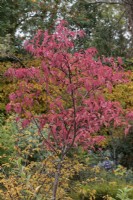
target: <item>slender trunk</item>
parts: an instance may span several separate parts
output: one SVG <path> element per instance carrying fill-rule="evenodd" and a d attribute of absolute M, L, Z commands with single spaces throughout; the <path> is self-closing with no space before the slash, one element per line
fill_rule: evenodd
<path fill-rule="evenodd" d="M 128 18 L 128 29 L 131 35 L 130 47 L 130 51 L 128 53 L 128 57 L 133 57 L 133 0 L 123 0 L 125 6 L 127 18 Z"/>
<path fill-rule="evenodd" d="M 57 166 L 57 170 L 55 174 L 55 178 L 54 182 L 53 189 L 52 199 L 50 200 L 56 200 L 57 192 L 59 181 L 59 180 L 61 173 L 62 164 L 63 158 L 59 161 L 59 162 Z"/>

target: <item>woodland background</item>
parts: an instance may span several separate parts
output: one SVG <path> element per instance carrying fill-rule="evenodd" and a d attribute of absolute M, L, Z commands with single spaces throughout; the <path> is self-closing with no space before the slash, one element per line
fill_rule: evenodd
<path fill-rule="evenodd" d="M 118 63 L 118 58 L 122 58 L 123 63 L 122 66 L 125 73 L 130 69 L 130 82 L 120 84 L 114 87 L 111 93 L 105 91 L 106 98 L 113 101 L 119 101 L 124 110 L 133 110 L 133 14 L 133 0 L 50 0 L 1 0 L 0 7 L 0 200 L 19 200 L 23 199 L 28 200 L 47 200 L 51 198 L 51 186 L 59 158 L 55 155 L 41 146 L 42 140 L 38 134 L 35 123 L 24 129 L 17 124 L 15 119 L 16 115 L 12 113 L 10 114 L 6 112 L 6 106 L 9 102 L 9 94 L 15 91 L 17 86 L 16 82 L 5 76 L 6 71 L 11 67 L 18 69 L 21 68 L 26 69 L 32 66 L 36 68 L 40 65 L 41 60 L 33 56 L 23 48 L 25 39 L 32 39 L 38 29 L 48 30 L 49 34 L 54 33 L 56 25 L 58 19 L 64 19 L 69 23 L 69 27 L 72 31 L 81 29 L 85 31 L 86 35 L 84 38 L 78 38 L 75 45 L 76 47 L 75 52 L 79 49 L 85 50 L 90 47 L 95 47 L 98 51 L 98 57 L 102 58 L 104 56 L 109 58 L 113 58 L 115 63 Z M 64 160 L 56 199 L 67 200 L 96 200 L 114 200 L 133 200 L 133 131 L 132 125 L 126 137 L 121 127 L 115 129 L 103 127 L 99 134 L 105 135 L 105 140 L 100 145 L 90 150 L 85 151 L 80 147 L 77 149 L 72 149 Z M 34 112 L 40 114 L 47 113 L 48 111 L 46 100 L 46 94 L 42 90 L 42 95 L 40 99 L 40 103 L 34 105 Z M 112 161 L 112 169 L 108 170 L 100 166 L 106 159 Z M 58 93 L 60 88 L 54 88 L 55 95 Z M 34 83 L 34 90 L 40 86 L 36 83 Z"/>

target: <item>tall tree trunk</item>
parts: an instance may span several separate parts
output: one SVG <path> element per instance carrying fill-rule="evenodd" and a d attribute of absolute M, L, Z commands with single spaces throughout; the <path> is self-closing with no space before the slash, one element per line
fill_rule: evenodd
<path fill-rule="evenodd" d="M 131 35 L 130 48 L 129 57 L 133 57 L 133 0 L 123 0 L 123 1 L 125 4 L 126 14 L 128 18 L 128 29 Z"/>

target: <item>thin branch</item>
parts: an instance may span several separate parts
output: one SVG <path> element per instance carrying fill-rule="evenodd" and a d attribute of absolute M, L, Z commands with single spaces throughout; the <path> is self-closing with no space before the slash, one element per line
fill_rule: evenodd
<path fill-rule="evenodd" d="M 5 57 L 0 57 L 0 62 L 13 62 L 17 63 L 18 62 L 23 68 L 27 68 L 26 67 L 22 62 L 21 59 L 18 58 L 14 56 L 3 56 Z"/>
<path fill-rule="evenodd" d="M 41 130 L 41 129 L 38 124 L 36 120 L 32 114 L 32 116 L 33 120 L 39 131 L 39 132 L 41 135 L 43 139 L 55 153 L 58 155 L 57 151 L 56 150 L 47 140 L 44 136 Z"/>
<path fill-rule="evenodd" d="M 110 2 L 106 1 L 96 1 L 90 2 L 87 0 L 83 0 L 90 4 L 112 4 L 117 5 L 115 4 L 120 5 L 124 5 L 125 3 L 119 1 L 115 2 L 117 1 L 108 1 Z"/>

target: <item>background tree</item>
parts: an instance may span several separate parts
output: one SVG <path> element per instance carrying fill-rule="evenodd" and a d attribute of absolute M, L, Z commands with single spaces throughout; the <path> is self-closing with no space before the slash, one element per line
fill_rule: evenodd
<path fill-rule="evenodd" d="M 83 1 L 77 0 L 73 6 L 72 7 L 70 12 L 71 14 L 68 18 L 72 24 L 84 29 L 86 31 L 87 35 L 86 39 L 84 39 L 84 46 L 86 47 L 91 46 L 95 46 L 99 51 L 101 55 L 111 56 L 115 56 L 119 55 L 122 56 L 126 56 L 126 51 L 128 47 L 127 43 L 129 43 L 128 37 L 126 36 L 127 28 L 127 24 L 126 26 L 127 19 L 125 16 L 125 11 L 121 5 L 117 4 L 111 4 L 104 2 L 106 3 L 100 3 L 88 1 Z"/>
<path fill-rule="evenodd" d="M 104 54 L 108 56 L 114 55 L 125 56 L 130 56 L 131 52 L 132 42 L 132 3 L 130 0 L 126 1 L 122 0 L 116 1 L 90 1 L 86 0 L 82 1 L 81 0 L 71 1 L 72 0 L 67 1 L 57 0 L 53 2 L 52 0 L 38 0 L 34 1 L 30 0 L 23 0 L 19 1 L 9 0 L 3 0 L 1 4 L 0 10 L 1 18 L 0 24 L 2 28 L 1 29 L 0 36 L 4 36 L 9 33 L 15 45 L 20 50 L 22 42 L 25 37 L 32 37 L 38 28 L 44 29 L 48 29 L 49 31 L 53 31 L 55 26 L 55 21 L 60 17 L 68 20 L 73 28 L 83 28 L 87 34 L 85 39 L 79 42 L 78 46 L 83 45 L 81 46 L 87 47 L 94 46 L 99 49 L 100 54 Z M 127 49 L 129 50 L 127 55 Z"/>

